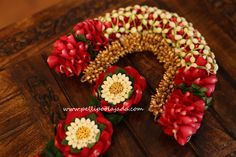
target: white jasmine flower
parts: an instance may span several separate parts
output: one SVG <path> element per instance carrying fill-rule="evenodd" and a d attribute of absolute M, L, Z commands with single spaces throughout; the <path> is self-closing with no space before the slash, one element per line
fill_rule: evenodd
<path fill-rule="evenodd" d="M 68 145 L 74 148 L 80 149 L 86 147 L 90 144 L 94 144 L 96 141 L 96 137 L 99 136 L 100 131 L 95 123 L 95 121 L 91 121 L 90 119 L 80 118 L 82 119 L 76 118 L 75 121 L 70 123 L 70 125 L 66 128 L 68 129 L 66 132 L 66 140 L 68 141 Z"/>
<path fill-rule="evenodd" d="M 106 101 L 115 105 L 125 101 L 129 97 L 129 93 L 131 92 L 133 88 L 132 86 L 132 82 L 130 81 L 128 76 L 124 74 L 119 73 L 111 76 L 108 76 L 101 86 L 102 90 L 101 91 L 101 97 Z"/>

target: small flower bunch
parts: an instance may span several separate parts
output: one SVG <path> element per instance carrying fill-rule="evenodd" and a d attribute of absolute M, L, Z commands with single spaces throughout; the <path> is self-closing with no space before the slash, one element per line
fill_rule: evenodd
<path fill-rule="evenodd" d="M 88 19 L 83 22 L 78 23 L 73 29 L 75 35 L 78 39 L 80 36 L 84 36 L 90 43 L 89 44 L 93 46 L 92 49 L 97 52 L 98 51 L 104 48 L 108 43 L 108 38 L 106 38 L 103 34 L 102 27 L 103 29 L 103 23 L 101 21 L 97 20 L 94 20 Z"/>
<path fill-rule="evenodd" d="M 175 76 L 174 82 L 177 87 L 181 86 L 181 89 L 184 85 L 186 87 L 184 88 L 194 85 L 199 87 L 199 90 L 201 87 L 201 90 L 205 93 L 207 97 L 210 97 L 214 91 L 215 89 L 215 85 L 217 81 L 216 75 L 214 74 L 208 74 L 206 70 L 192 67 L 188 68 L 183 68 L 185 67 L 181 68 L 180 68 Z"/>
<path fill-rule="evenodd" d="M 105 47 L 108 43 L 108 39 L 103 35 L 102 30 L 102 22 L 97 20 L 86 20 L 86 21 L 78 23 L 73 29 L 73 33 L 62 37 L 54 43 L 53 48 L 52 54 L 48 57 L 47 61 L 50 68 L 54 68 L 57 73 L 64 74 L 68 77 L 76 75 L 77 76 L 79 76 L 83 70 L 87 67 L 91 59 L 95 57 L 97 52 Z"/>
<path fill-rule="evenodd" d="M 56 136 L 54 142 L 49 142 L 47 146 L 43 152 L 40 156 L 46 156 L 51 155 L 55 156 L 76 157 L 95 157 L 99 156 L 105 152 L 109 148 L 111 144 L 111 138 L 113 131 L 111 122 L 106 119 L 101 112 L 92 109 L 87 111 L 69 111 L 65 120 L 60 121 L 57 127 L 57 131 Z"/>
<path fill-rule="evenodd" d="M 161 126 L 166 134 L 173 136 L 177 140 L 179 144 L 183 145 L 187 143 L 190 139 L 192 135 L 196 133 L 199 128 L 204 114 L 204 110 L 210 105 L 211 100 L 211 96 L 215 88 L 215 84 L 218 80 L 214 74 L 209 75 L 205 69 L 200 69 L 192 67 L 188 68 L 183 67 L 179 69 L 176 75 L 174 80 L 175 86 L 180 89 L 175 89 L 169 98 L 163 109 L 163 113 L 158 121 Z"/>
<path fill-rule="evenodd" d="M 129 108 L 133 105 L 135 105 L 139 103 L 141 99 L 143 93 L 146 87 L 146 82 L 143 76 L 140 75 L 133 67 L 129 66 L 122 68 L 115 66 L 111 66 L 111 67 L 107 69 L 104 73 L 101 73 L 97 79 L 96 83 L 92 90 L 92 92 L 93 96 L 97 97 L 100 102 L 100 106 L 102 107 L 105 112 L 109 112 L 110 113 L 118 111 L 121 115 L 128 111 Z"/>
<path fill-rule="evenodd" d="M 174 136 L 174 137 L 180 145 L 183 145 L 187 143 L 190 139 L 192 135 L 196 133 L 200 126 L 201 121 L 202 121 L 205 108 L 205 104 L 203 100 L 189 92 L 183 93 L 180 89 L 176 89 L 170 96 L 170 97 L 164 107 L 161 116 L 158 121 L 158 123 L 162 126 L 163 130 L 167 135 Z"/>

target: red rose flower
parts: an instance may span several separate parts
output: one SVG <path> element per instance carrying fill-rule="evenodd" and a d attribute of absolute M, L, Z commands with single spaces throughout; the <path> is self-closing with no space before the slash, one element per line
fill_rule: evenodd
<path fill-rule="evenodd" d="M 177 73 L 174 80 L 176 86 L 178 86 L 182 83 L 184 83 L 188 86 L 191 86 L 193 83 L 199 86 L 207 89 L 206 94 L 209 97 L 213 92 L 215 88 L 215 84 L 217 81 L 216 75 L 214 74 L 208 74 L 206 70 L 197 68 L 191 67 L 188 69 L 184 67 L 182 68 L 180 68 Z"/>
<path fill-rule="evenodd" d="M 195 134 L 198 129 L 203 118 L 205 104 L 203 100 L 189 92 L 183 93 L 180 89 L 176 89 L 171 95 L 164 107 L 160 118 L 158 122 L 162 127 L 165 133 L 171 136 L 174 136 L 178 143 L 182 145 L 186 144 L 193 134 Z"/>
<path fill-rule="evenodd" d="M 98 51 L 102 49 L 108 44 L 108 40 L 103 34 L 102 29 L 103 25 L 101 21 L 97 20 L 94 20 L 88 19 L 83 22 L 78 23 L 73 29 L 75 33 L 76 36 L 83 35 L 87 40 L 91 41 L 92 45 L 93 45 L 93 49 L 94 51 Z"/>
<path fill-rule="evenodd" d="M 90 55 L 87 51 L 88 47 L 88 45 L 82 42 L 76 42 L 76 41 L 73 35 L 69 35 L 67 36 L 63 36 L 58 40 L 54 43 L 54 48 L 52 54 L 48 57 L 47 61 L 50 68 L 55 68 L 56 72 L 63 74 L 67 76 L 72 76 L 74 75 L 79 76 L 82 70 L 84 70 L 87 66 L 90 61 Z"/>
<path fill-rule="evenodd" d="M 56 137 L 55 140 L 55 146 L 62 152 L 65 157 L 96 157 L 100 155 L 106 151 L 109 147 L 111 143 L 111 138 L 113 131 L 112 124 L 103 116 L 101 112 L 94 110 L 87 111 L 76 111 L 68 112 L 66 119 L 58 124 Z"/>
<path fill-rule="evenodd" d="M 105 112 L 115 112 L 117 111 L 122 114 L 128 111 L 129 108 L 133 105 L 135 105 L 139 103 L 141 99 L 143 93 L 146 87 L 146 82 L 143 76 L 140 75 L 135 69 L 130 66 L 128 66 L 123 69 L 119 67 L 115 66 L 111 66 L 113 67 L 108 68 L 106 72 L 100 74 L 97 80 L 96 79 L 96 84 L 93 88 L 92 90 L 92 94 L 99 99 L 101 107 L 102 107 Z"/>

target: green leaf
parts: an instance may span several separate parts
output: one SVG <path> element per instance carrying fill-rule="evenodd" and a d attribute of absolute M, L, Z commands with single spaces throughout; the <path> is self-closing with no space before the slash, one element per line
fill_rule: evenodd
<path fill-rule="evenodd" d="M 88 49 L 89 54 L 90 53 L 92 61 L 93 60 L 96 58 L 96 57 L 98 53 L 95 51 L 93 51 L 93 46 L 89 44 Z"/>
<path fill-rule="evenodd" d="M 66 128 L 70 125 L 65 124 L 64 127 L 65 132 L 69 130 Z"/>
<path fill-rule="evenodd" d="M 97 92 L 99 97 L 99 98 L 103 98 L 101 97 L 102 93 L 102 91 L 101 93 L 102 89 L 101 84 L 98 88 Z"/>
<path fill-rule="evenodd" d="M 185 83 L 181 83 L 178 87 L 178 88 L 182 89 L 186 88 L 186 84 Z"/>
<path fill-rule="evenodd" d="M 94 143 L 90 143 L 86 146 L 89 148 L 91 148 L 96 144 Z"/>
<path fill-rule="evenodd" d="M 65 139 L 64 138 L 61 142 L 62 145 L 68 145 L 68 141 Z"/>
<path fill-rule="evenodd" d="M 74 38 L 78 41 L 86 42 L 87 41 L 84 35 L 79 35 Z"/>
<path fill-rule="evenodd" d="M 114 114 L 116 113 L 112 114 L 106 114 L 105 117 L 114 125 L 118 124 L 123 118 L 123 116 L 119 114 Z"/>
<path fill-rule="evenodd" d="M 130 76 L 128 76 L 129 80 L 132 82 L 132 86 L 133 86 L 134 80 L 134 78 Z"/>
<path fill-rule="evenodd" d="M 116 74 L 121 73 L 122 74 L 126 74 L 126 71 L 120 68 L 116 69 L 116 73 L 115 71 Z"/>
<path fill-rule="evenodd" d="M 133 88 L 129 91 L 128 96 L 128 100 L 132 94 L 133 94 L 134 90 Z"/>
<path fill-rule="evenodd" d="M 96 116 L 97 117 L 95 113 L 91 113 L 93 114 L 89 114 L 89 115 L 85 117 L 88 118 L 93 121 L 96 120 Z"/>
<path fill-rule="evenodd" d="M 54 146 L 54 140 L 52 139 L 47 143 L 46 148 L 47 149 L 52 149 Z"/>
<path fill-rule="evenodd" d="M 82 149 L 79 149 L 70 147 L 70 152 L 76 154 L 80 153 Z"/>
<path fill-rule="evenodd" d="M 56 153 L 56 157 L 63 157 L 62 153 L 58 152 Z"/>
<path fill-rule="evenodd" d="M 95 140 L 96 138 L 96 142 L 99 141 L 99 140 L 101 133 L 100 131 L 96 136 Z"/>
<path fill-rule="evenodd" d="M 103 131 L 106 127 L 107 126 L 101 123 L 99 123 L 97 124 L 100 131 Z"/>
<path fill-rule="evenodd" d="M 105 81 L 108 79 L 106 78 L 110 76 L 110 77 L 114 74 L 110 73 L 109 73 L 105 75 L 104 80 Z"/>
<path fill-rule="evenodd" d="M 201 89 L 198 91 L 203 92 L 205 93 L 207 90 L 207 88 L 200 88 Z"/>
<path fill-rule="evenodd" d="M 203 97 L 205 97 L 205 93 L 199 92 L 193 92 L 194 95 L 202 98 Z"/>
<path fill-rule="evenodd" d="M 90 100 L 92 101 L 89 102 L 89 106 L 93 106 L 98 107 L 100 104 L 99 100 L 95 97 L 93 96 L 92 95 Z"/>
<path fill-rule="evenodd" d="M 193 83 L 191 87 L 195 90 L 199 90 L 201 88 L 199 86 Z"/>
<path fill-rule="evenodd" d="M 212 102 L 212 97 L 208 97 L 206 100 L 207 105 L 208 104 L 211 104 Z"/>
<path fill-rule="evenodd" d="M 50 140 L 47 144 L 42 153 L 42 156 L 52 157 L 56 157 L 54 156 L 59 157 L 63 157 L 62 153 L 56 148 L 54 144 L 54 140 Z"/>
<path fill-rule="evenodd" d="M 205 103 L 205 109 L 207 109 L 212 103 L 212 97 L 203 97 L 203 99 Z"/>
<path fill-rule="evenodd" d="M 50 157 L 54 157 L 54 154 L 48 150 L 45 150 L 44 154 L 46 155 L 44 156 Z"/>

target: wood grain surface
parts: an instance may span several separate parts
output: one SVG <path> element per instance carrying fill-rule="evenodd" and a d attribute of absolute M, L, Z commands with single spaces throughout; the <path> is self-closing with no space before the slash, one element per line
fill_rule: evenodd
<path fill-rule="evenodd" d="M 125 0 L 127 1 L 112 0 L 102 0 L 98 1 L 90 0 L 67 0 L 35 14 L 31 17 L 4 28 L 0 30 L 0 142 L 0 156 L 5 157 L 26 157 L 35 155 L 41 151 L 46 143 L 53 136 L 52 128 L 59 120 L 64 118 L 65 114 L 62 109 L 64 107 L 82 107 L 87 105 L 89 100 L 91 85 L 80 82 L 80 78 L 66 78 L 57 74 L 47 66 L 46 59 L 51 51 L 51 45 L 60 35 L 68 33 L 74 24 L 87 18 L 92 18 L 118 8 L 136 4 L 147 4 L 178 13 L 180 16 L 184 16 L 189 21 L 193 23 L 194 27 L 198 29 L 206 39 L 215 54 L 220 68 L 217 75 L 219 80 L 216 87 L 213 106 L 207 110 L 201 127 L 197 134 L 192 137 L 190 142 L 185 146 L 180 146 L 170 137 L 166 136 L 158 125 L 154 124 L 152 114 L 147 111 L 151 95 L 155 92 L 155 88 L 160 80 L 164 71 L 162 65 L 157 62 L 152 53 L 144 52 L 136 53 L 128 56 L 117 63 L 121 66 L 131 65 L 136 68 L 146 78 L 148 85 L 139 106 L 144 108 L 144 111 L 129 113 L 123 122 L 116 126 L 110 149 L 102 156 L 117 157 L 191 157 L 195 156 L 204 157 L 225 157 L 236 156 L 236 36 L 236 2 L 233 0 L 176 0 L 141 1 Z M 49 121 L 53 120 L 53 124 Z"/>

